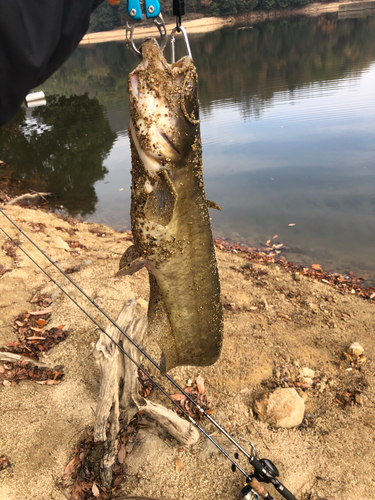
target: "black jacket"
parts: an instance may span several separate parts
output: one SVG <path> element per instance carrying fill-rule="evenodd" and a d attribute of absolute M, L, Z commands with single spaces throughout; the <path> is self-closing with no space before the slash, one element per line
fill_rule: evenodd
<path fill-rule="evenodd" d="M 39 85 L 57 70 L 73 52 L 88 29 L 90 14 L 103 0 L 0 0 L 0 126 L 8 121 L 15 113 L 25 97 L 31 89 Z"/>

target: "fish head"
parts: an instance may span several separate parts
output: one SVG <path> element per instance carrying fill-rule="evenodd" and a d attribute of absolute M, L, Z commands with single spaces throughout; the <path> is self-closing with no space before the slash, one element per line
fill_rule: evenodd
<path fill-rule="evenodd" d="M 141 45 L 142 61 L 129 77 L 129 97 L 131 116 L 130 130 L 136 147 L 147 170 L 152 174 L 171 166 L 177 167 L 192 150 L 193 145 L 199 136 L 199 114 L 197 90 L 197 73 L 192 58 L 187 55 L 172 65 L 168 63 L 155 39 L 148 39 Z"/>

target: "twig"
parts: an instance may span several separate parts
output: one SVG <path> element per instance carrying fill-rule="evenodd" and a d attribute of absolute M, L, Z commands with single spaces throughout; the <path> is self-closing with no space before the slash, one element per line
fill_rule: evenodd
<path fill-rule="evenodd" d="M 31 200 L 39 197 L 43 199 L 45 199 L 46 196 L 51 196 L 52 194 L 53 193 L 36 192 L 34 193 L 27 193 L 17 197 L 5 204 L 8 205 L 13 205 L 19 202 L 20 201 L 27 199 L 31 199 Z"/>
<path fill-rule="evenodd" d="M 38 367 L 43 368 L 53 369 L 54 368 L 42 362 L 37 361 L 28 357 L 13 353 L 7 352 L 1 352 L 0 350 L 0 361 L 12 362 L 16 362 L 22 359 L 23 360 L 28 363 L 31 363 Z"/>

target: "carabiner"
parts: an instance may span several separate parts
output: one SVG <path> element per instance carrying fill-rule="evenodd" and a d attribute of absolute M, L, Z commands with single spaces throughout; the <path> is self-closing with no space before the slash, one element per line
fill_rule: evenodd
<path fill-rule="evenodd" d="M 160 34 L 161 39 L 160 44 L 161 50 L 164 51 L 167 41 L 167 33 L 165 23 L 161 13 L 160 4 L 158 0 L 128 0 L 126 27 L 126 39 L 128 47 L 135 56 L 142 58 L 142 56 L 135 44 L 133 38 L 135 23 L 141 21 L 144 13 L 147 19 L 152 19 Z"/>
<path fill-rule="evenodd" d="M 192 55 L 187 33 L 184 27 L 180 25 L 172 30 L 171 35 L 171 64 L 173 64 L 176 62 L 175 59 L 175 33 L 178 32 L 182 32 L 184 39 L 185 46 L 187 53 L 188 56 L 192 58 Z"/>

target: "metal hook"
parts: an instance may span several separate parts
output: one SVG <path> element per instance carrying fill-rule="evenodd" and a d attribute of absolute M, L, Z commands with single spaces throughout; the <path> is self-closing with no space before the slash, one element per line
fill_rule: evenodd
<path fill-rule="evenodd" d="M 182 32 L 184 39 L 185 46 L 188 56 L 192 58 L 192 55 L 190 46 L 187 34 L 185 28 L 181 26 L 180 25 L 178 30 L 178 27 L 174 28 L 171 33 L 171 62 L 173 65 L 176 61 L 175 60 L 175 33 L 178 32 Z"/>
<path fill-rule="evenodd" d="M 131 18 L 127 16 L 126 25 L 126 39 L 128 47 L 135 56 L 141 59 L 142 55 L 136 46 L 133 39 L 133 35 L 134 31 L 135 23 Z M 161 13 L 154 20 L 154 24 L 158 29 L 161 38 L 160 43 L 160 47 L 163 52 L 167 43 L 167 32 L 164 20 Z"/>

